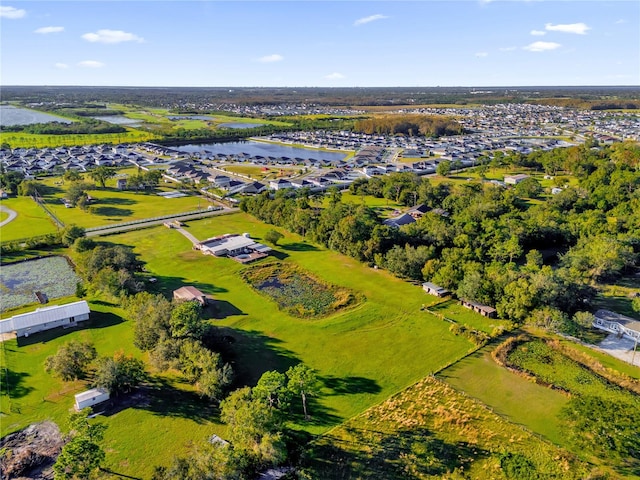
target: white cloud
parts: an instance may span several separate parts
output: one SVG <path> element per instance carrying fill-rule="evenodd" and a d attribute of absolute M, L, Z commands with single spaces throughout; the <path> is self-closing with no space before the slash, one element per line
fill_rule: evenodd
<path fill-rule="evenodd" d="M 554 50 L 560 47 L 562 45 L 554 42 L 550 42 L 538 41 L 530 44 L 522 48 L 532 52 L 540 52 Z"/>
<path fill-rule="evenodd" d="M 555 25 L 549 23 L 545 24 L 546 31 L 555 31 L 559 32 L 576 34 L 585 35 L 590 28 L 586 24 L 582 23 L 566 24 L 559 24 Z"/>
<path fill-rule="evenodd" d="M 57 33 L 62 32 L 64 31 L 64 27 L 58 26 L 49 26 L 45 27 L 42 27 L 35 30 L 34 33 L 43 34 Z"/>
<path fill-rule="evenodd" d="M 101 62 L 93 60 L 85 60 L 87 61 L 82 61 L 78 63 L 78 66 L 82 67 L 91 68 L 100 68 L 105 66 L 105 64 Z"/>
<path fill-rule="evenodd" d="M 503 47 L 499 48 L 499 50 L 505 52 L 509 51 L 513 51 L 517 50 L 517 47 L 513 46 L 508 46 L 510 47 Z"/>
<path fill-rule="evenodd" d="M 94 33 L 87 33 L 82 35 L 82 38 L 93 43 L 115 44 L 117 43 L 134 41 L 140 43 L 144 42 L 144 39 L 134 34 L 118 30 L 101 29 Z"/>
<path fill-rule="evenodd" d="M 353 25 L 355 26 L 359 26 L 365 24 L 375 21 L 385 19 L 390 17 L 380 14 L 376 14 L 370 16 L 361 18 L 356 20 Z"/>
<path fill-rule="evenodd" d="M 65 69 L 69 68 L 69 65 L 64 63 L 58 62 L 59 63 L 55 63 L 54 66 L 59 69 Z"/>
<path fill-rule="evenodd" d="M 337 72 L 335 72 L 324 76 L 325 79 L 332 80 L 337 80 L 345 78 L 346 77 L 342 74 Z"/>
<path fill-rule="evenodd" d="M 14 7 L 8 6 L 0 6 L 0 17 L 3 18 L 14 19 L 18 19 L 22 18 L 26 16 L 26 10 L 22 9 L 18 9 Z"/>
<path fill-rule="evenodd" d="M 537 30 L 531 30 L 530 34 L 534 36 L 542 36 L 546 35 L 546 33 L 545 31 Z"/>
<path fill-rule="evenodd" d="M 478 52 L 474 55 L 478 58 L 483 58 L 488 56 L 489 54 L 486 52 Z"/>
<path fill-rule="evenodd" d="M 615 24 L 624 24 L 628 22 L 624 19 L 620 19 L 616 21 Z"/>
<path fill-rule="evenodd" d="M 271 63 L 278 62 L 284 60 L 284 56 L 277 54 L 270 54 L 272 55 L 267 55 L 260 58 L 258 62 L 265 63 Z"/>

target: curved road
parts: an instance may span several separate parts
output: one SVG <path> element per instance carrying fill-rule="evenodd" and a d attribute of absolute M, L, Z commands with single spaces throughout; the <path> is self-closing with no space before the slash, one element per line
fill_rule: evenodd
<path fill-rule="evenodd" d="M 1 205 L 0 206 L 0 211 L 2 211 L 8 213 L 9 217 L 0 223 L 0 227 L 4 226 L 5 225 L 14 220 L 17 216 L 17 212 L 14 211 L 5 206 Z"/>

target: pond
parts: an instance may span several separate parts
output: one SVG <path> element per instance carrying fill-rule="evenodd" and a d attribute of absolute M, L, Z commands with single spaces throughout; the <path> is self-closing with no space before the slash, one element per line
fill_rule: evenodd
<path fill-rule="evenodd" d="M 76 286 L 80 279 L 73 270 L 66 258 L 59 256 L 52 256 L 39 259 L 4 265 L 0 270 L 0 311 L 36 302 L 35 292 L 39 291 L 45 294 L 49 299 L 53 299 L 75 294 Z"/>
<path fill-rule="evenodd" d="M 124 116 L 118 115 L 107 115 L 103 116 L 95 116 L 91 118 L 103 121 L 113 124 L 120 125 L 138 125 L 142 123 L 142 120 L 132 119 Z"/>
<path fill-rule="evenodd" d="M 200 144 L 191 144 L 173 147 L 177 150 L 190 153 L 200 153 L 204 156 L 211 158 L 216 155 L 237 155 L 244 154 L 247 156 L 254 157 L 258 156 L 279 158 L 286 157 L 292 158 L 313 159 L 332 162 L 337 162 L 344 159 L 347 154 L 342 152 L 330 152 L 313 149 L 299 148 L 277 144 L 253 141 L 243 141 L 239 142 L 216 143 Z"/>
<path fill-rule="evenodd" d="M 72 120 L 41 112 L 17 107 L 10 105 L 0 105 L 0 125 L 4 126 L 23 125 L 27 125 L 41 123 L 59 122 L 64 123 L 73 123 Z"/>
<path fill-rule="evenodd" d="M 244 123 L 233 122 L 229 123 L 222 123 L 217 126 L 223 128 L 238 129 L 246 129 L 258 127 L 263 125 L 265 124 L 259 123 Z"/>

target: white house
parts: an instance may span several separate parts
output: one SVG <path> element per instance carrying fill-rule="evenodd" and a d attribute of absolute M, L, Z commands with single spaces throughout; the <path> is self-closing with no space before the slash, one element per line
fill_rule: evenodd
<path fill-rule="evenodd" d="M 79 322 L 88 320 L 90 311 L 89 307 L 86 301 L 83 300 L 69 304 L 39 308 L 34 311 L 22 314 L 16 315 L 8 319 L 0 321 L 0 334 L 15 332 L 18 337 L 24 336 L 62 326 L 65 327 L 71 327 L 76 326 Z"/>
<path fill-rule="evenodd" d="M 110 396 L 109 392 L 105 390 L 97 388 L 95 388 L 80 393 L 75 395 L 75 402 L 74 406 L 77 411 L 84 409 L 109 400 Z"/>

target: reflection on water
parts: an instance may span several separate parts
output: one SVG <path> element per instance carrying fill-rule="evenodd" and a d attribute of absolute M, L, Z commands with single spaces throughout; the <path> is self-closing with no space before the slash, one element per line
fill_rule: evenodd
<path fill-rule="evenodd" d="M 74 122 L 72 120 L 41 112 L 16 107 L 9 105 L 0 105 L 0 125 L 4 126 L 21 125 L 27 125 L 39 123 L 44 123 L 57 122 L 70 124 Z"/>

